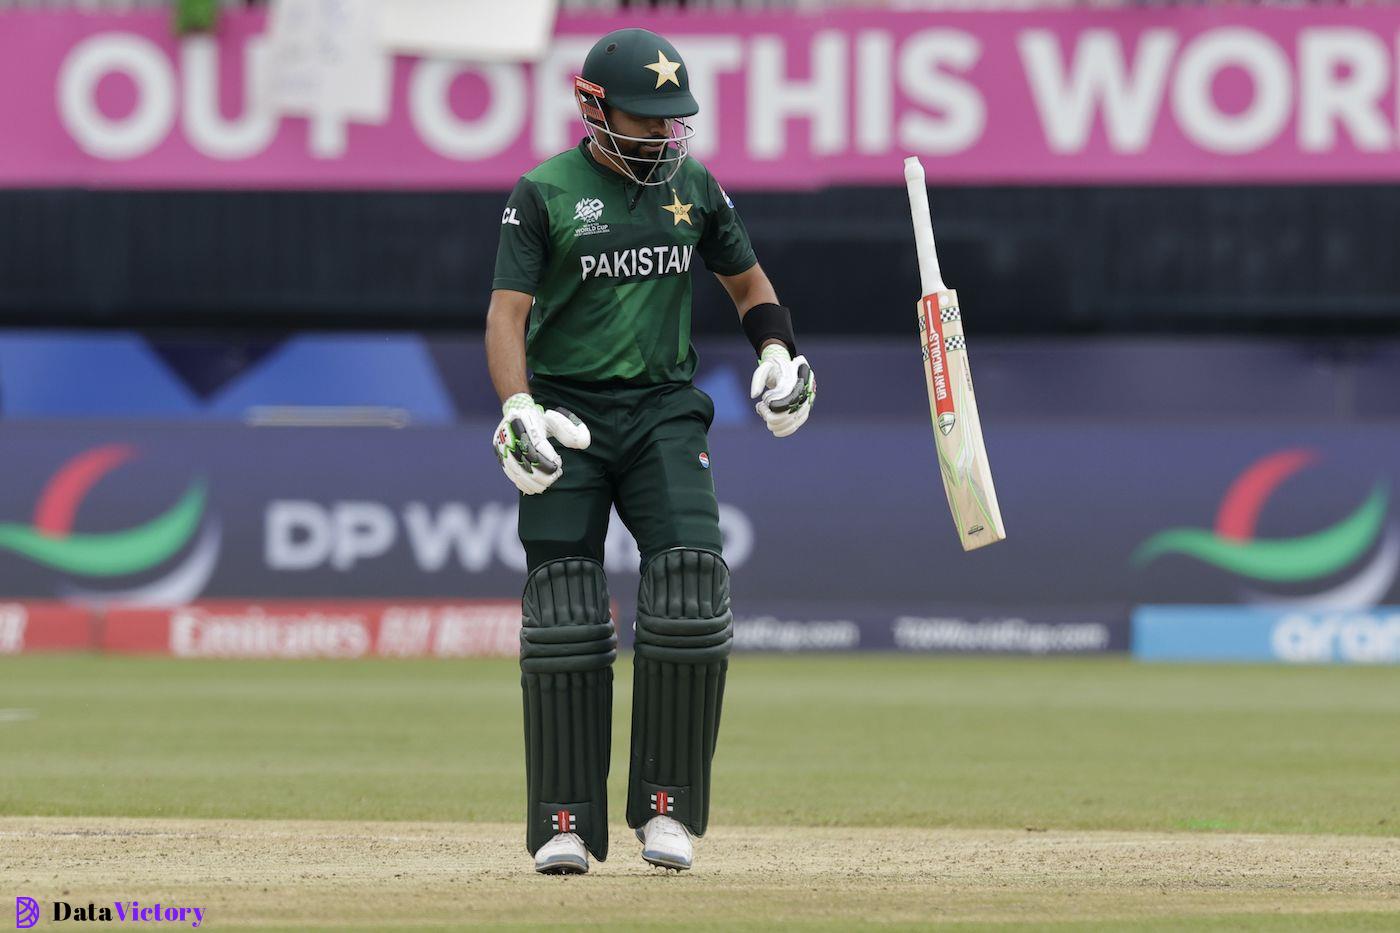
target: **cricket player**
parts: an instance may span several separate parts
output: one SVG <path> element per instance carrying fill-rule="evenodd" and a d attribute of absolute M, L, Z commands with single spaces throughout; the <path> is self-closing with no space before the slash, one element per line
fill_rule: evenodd
<path fill-rule="evenodd" d="M 711 773 L 732 638 L 729 574 L 723 555 L 707 439 L 714 403 L 691 383 L 698 361 L 691 342 L 691 264 L 697 257 L 724 283 L 759 359 L 750 387 L 756 410 L 776 437 L 788 436 L 807 420 L 816 393 L 813 371 L 796 350 L 791 318 L 758 263 L 733 203 L 703 165 L 687 156 L 688 118 L 698 112 L 684 61 L 670 42 L 647 29 L 624 29 L 605 36 L 592 47 L 574 89 L 587 134 L 577 147 L 544 162 L 521 178 L 505 206 L 485 337 L 489 369 L 504 410 L 492 441 L 504 471 L 521 491 L 518 532 L 527 556 L 521 649 L 528 810 L 525 842 L 540 873 L 582 873 L 608 853 L 607 800 L 615 634 L 602 558 L 613 506 L 640 546 L 641 578 L 637 602 L 630 770 L 626 815 L 650 864 L 680 870 L 692 866 L 692 837 L 704 835 L 708 817 Z"/>

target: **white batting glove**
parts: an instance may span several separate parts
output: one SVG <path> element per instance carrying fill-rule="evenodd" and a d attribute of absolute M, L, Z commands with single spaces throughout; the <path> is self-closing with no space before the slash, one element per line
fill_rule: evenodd
<path fill-rule="evenodd" d="M 804 356 L 791 357 L 786 347 L 774 343 L 764 349 L 751 381 L 751 398 L 759 399 L 754 408 L 775 437 L 784 437 L 793 433 L 806 422 L 815 399 L 816 389 L 815 375 Z"/>
<path fill-rule="evenodd" d="M 546 491 L 563 473 L 562 459 L 548 439 L 552 436 L 568 448 L 581 450 L 588 447 L 591 442 L 589 430 L 574 414 L 562 408 L 547 410 L 535 403 L 531 395 L 518 392 L 506 400 L 502 407 L 503 417 L 493 435 L 493 447 L 506 475 L 523 494 L 532 495 Z"/>

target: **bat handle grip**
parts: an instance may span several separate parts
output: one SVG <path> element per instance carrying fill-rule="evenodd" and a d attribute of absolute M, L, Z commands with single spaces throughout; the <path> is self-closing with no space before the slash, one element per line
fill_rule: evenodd
<path fill-rule="evenodd" d="M 918 158 L 912 156 L 905 159 L 904 172 L 910 206 L 920 272 L 922 295 L 929 295 L 945 289 L 935 247 L 924 170 Z"/>

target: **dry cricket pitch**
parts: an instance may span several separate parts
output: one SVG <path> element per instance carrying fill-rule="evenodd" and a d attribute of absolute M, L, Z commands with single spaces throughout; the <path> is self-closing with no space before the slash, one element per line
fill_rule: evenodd
<path fill-rule="evenodd" d="M 52 900 L 104 904 L 120 899 L 206 907 L 206 928 L 285 928 L 439 929 L 487 924 L 531 926 L 551 922 L 640 926 L 693 918 L 692 928 L 737 929 L 809 924 L 844 929 L 864 923 L 926 925 L 955 922 L 1018 923 L 1146 920 L 1234 915 L 1310 915 L 1321 926 L 1328 912 L 1392 913 L 1400 927 L 1400 838 L 1234 834 L 916 829 L 718 827 L 697 844 L 697 870 L 677 876 L 644 865 L 627 831 L 614 828 L 611 858 L 585 877 L 543 877 L 532 873 L 519 826 L 504 824 L 199 820 L 0 817 L 0 889 L 39 898 L 46 927 Z"/>

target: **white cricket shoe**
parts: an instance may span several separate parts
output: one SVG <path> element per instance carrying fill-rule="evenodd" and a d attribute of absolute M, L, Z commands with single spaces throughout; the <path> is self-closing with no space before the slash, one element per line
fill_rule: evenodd
<path fill-rule="evenodd" d="M 587 873 L 589 869 L 589 861 L 587 849 L 580 837 L 574 833 L 559 833 L 538 849 L 535 855 L 535 870 L 540 873 L 553 874 L 580 874 Z"/>
<path fill-rule="evenodd" d="M 679 821 L 667 816 L 654 816 L 643 827 L 636 830 L 637 837 L 643 842 L 642 858 L 650 864 L 679 871 L 691 868 L 693 859 L 693 846 L 689 832 Z"/>

